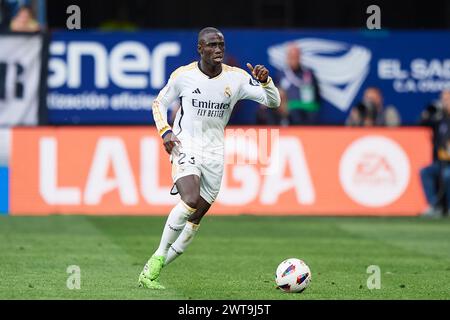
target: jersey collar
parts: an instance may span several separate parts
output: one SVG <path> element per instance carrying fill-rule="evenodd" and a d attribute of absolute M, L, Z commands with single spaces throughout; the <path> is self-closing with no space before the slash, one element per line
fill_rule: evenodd
<path fill-rule="evenodd" d="M 215 79 L 219 77 L 223 74 L 224 70 L 223 63 L 222 65 L 222 69 L 220 73 L 216 76 L 215 77 L 211 77 L 206 74 L 201 70 L 199 65 L 200 61 L 199 62 L 198 60 L 196 65 L 199 72 L 203 75 L 209 79 Z"/>

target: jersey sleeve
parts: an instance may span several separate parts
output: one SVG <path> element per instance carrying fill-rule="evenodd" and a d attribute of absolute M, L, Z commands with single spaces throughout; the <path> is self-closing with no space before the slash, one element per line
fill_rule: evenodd
<path fill-rule="evenodd" d="M 252 100 L 265 105 L 270 108 L 279 108 L 281 101 L 280 94 L 278 90 L 274 84 L 272 79 L 269 75 L 267 83 L 260 83 L 252 78 L 249 74 L 245 72 L 240 88 L 240 99 L 247 99 Z"/>
<path fill-rule="evenodd" d="M 171 131 L 171 128 L 167 121 L 167 112 L 170 105 L 179 97 L 180 93 L 178 82 L 179 82 L 179 77 L 175 78 L 172 74 L 168 82 L 164 88 L 160 91 L 157 97 L 153 102 L 152 107 L 152 111 L 153 115 L 159 134 L 163 137 L 167 132 Z"/>

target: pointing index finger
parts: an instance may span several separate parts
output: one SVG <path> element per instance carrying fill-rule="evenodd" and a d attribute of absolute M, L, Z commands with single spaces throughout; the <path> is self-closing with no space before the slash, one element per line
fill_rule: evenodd
<path fill-rule="evenodd" d="M 254 69 L 252 65 L 249 63 L 246 64 L 246 66 L 251 70 L 249 71 L 253 72 L 253 68 Z"/>

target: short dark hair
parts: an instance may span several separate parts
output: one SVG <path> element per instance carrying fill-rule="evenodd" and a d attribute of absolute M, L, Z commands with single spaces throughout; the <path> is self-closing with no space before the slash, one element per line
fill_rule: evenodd
<path fill-rule="evenodd" d="M 221 31 L 214 27 L 204 27 L 198 34 L 198 43 L 199 43 L 201 39 L 205 34 L 212 33 L 222 33 Z"/>

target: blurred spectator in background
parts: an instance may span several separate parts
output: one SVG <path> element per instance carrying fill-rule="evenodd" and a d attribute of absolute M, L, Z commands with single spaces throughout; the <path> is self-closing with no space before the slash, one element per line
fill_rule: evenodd
<path fill-rule="evenodd" d="M 379 88 L 375 87 L 368 87 L 364 92 L 362 101 L 352 108 L 346 121 L 346 125 L 351 126 L 399 126 L 401 122 L 400 115 L 394 106 L 390 106 L 384 107 L 382 94 Z"/>
<path fill-rule="evenodd" d="M 286 66 L 284 70 L 278 77 L 277 86 L 280 92 L 281 100 L 280 108 L 276 109 L 269 109 L 261 106 L 257 116 L 257 122 L 260 124 L 277 125 L 281 124 L 300 125 L 313 125 L 318 124 L 318 115 L 320 107 L 320 94 L 317 79 L 312 71 L 301 64 L 301 51 L 299 47 L 294 44 L 287 45 L 286 56 Z"/>
<path fill-rule="evenodd" d="M 320 107 L 320 94 L 317 79 L 312 71 L 301 64 L 301 49 L 297 46 L 292 44 L 287 47 L 286 58 L 287 65 L 279 81 L 279 89 L 281 97 L 281 102 L 280 111 L 283 116 L 288 116 L 290 125 L 311 125 L 318 124 L 318 114 Z"/>
<path fill-rule="evenodd" d="M 33 0 L 0 0 L 0 22 L 1 30 L 5 31 L 10 30 L 10 26 L 12 19 L 16 16 L 19 11 L 20 8 L 24 6 L 30 6 L 32 1 Z"/>
<path fill-rule="evenodd" d="M 40 30 L 39 24 L 35 18 L 30 6 L 25 5 L 25 6 L 20 7 L 17 13 L 13 18 L 10 24 L 10 30 L 14 32 L 36 32 Z"/>
<path fill-rule="evenodd" d="M 433 143 L 432 155 L 433 161 L 437 161 L 438 145 L 438 139 L 439 135 L 437 131 L 439 122 L 442 120 L 445 115 L 444 109 L 442 106 L 442 101 L 440 96 L 437 101 L 434 101 L 425 107 L 425 109 L 421 112 L 420 116 L 419 125 L 428 127 L 432 129 L 432 145 Z"/>
<path fill-rule="evenodd" d="M 424 168 L 420 171 L 420 175 L 424 192 L 429 206 L 422 215 L 425 217 L 442 217 L 445 210 L 449 215 L 450 205 L 450 90 L 444 90 L 441 94 L 441 99 L 432 112 L 429 106 L 422 114 L 421 124 L 433 127 L 433 140 L 434 148 L 432 164 Z"/>

